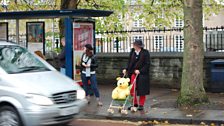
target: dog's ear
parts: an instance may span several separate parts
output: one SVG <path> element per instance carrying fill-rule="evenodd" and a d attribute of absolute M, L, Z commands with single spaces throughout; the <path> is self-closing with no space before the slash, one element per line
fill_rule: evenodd
<path fill-rule="evenodd" d="M 121 79 L 121 77 L 117 77 L 116 79 L 117 81 Z"/>
<path fill-rule="evenodd" d="M 130 82 L 130 79 L 128 78 L 125 79 L 129 82 Z"/>

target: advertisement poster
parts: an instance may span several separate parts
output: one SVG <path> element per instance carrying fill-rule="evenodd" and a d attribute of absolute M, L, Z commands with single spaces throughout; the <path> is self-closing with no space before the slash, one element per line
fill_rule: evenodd
<path fill-rule="evenodd" d="M 80 64 L 81 66 L 81 57 L 83 53 L 83 51 L 85 44 L 93 44 L 93 23 L 88 23 L 74 22 L 73 25 L 73 55 L 74 63 L 74 77 L 75 81 L 80 81 L 81 79 Z"/>
<path fill-rule="evenodd" d="M 44 22 L 27 22 L 27 42 L 36 43 L 43 43 L 44 41 Z"/>
<path fill-rule="evenodd" d="M 8 40 L 8 23 L 6 22 L 0 22 L 0 32 L 1 30 L 0 35 L 0 40 Z"/>

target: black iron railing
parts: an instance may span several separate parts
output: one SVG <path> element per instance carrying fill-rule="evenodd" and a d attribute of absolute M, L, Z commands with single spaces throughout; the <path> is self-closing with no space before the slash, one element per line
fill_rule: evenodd
<path fill-rule="evenodd" d="M 166 28 L 162 29 L 144 30 L 120 31 L 112 31 L 100 32 L 96 32 L 96 52 L 101 53 L 115 53 L 126 52 L 130 52 L 133 43 L 135 39 L 140 39 L 142 40 L 144 44 L 146 49 L 147 49 L 151 52 L 183 52 L 184 50 L 184 42 L 183 29 L 181 28 L 165 29 Z M 204 46 L 204 50 L 208 52 L 209 51 L 224 52 L 224 26 L 220 27 L 211 28 L 205 27 L 204 30 L 204 35 L 203 40 Z"/>

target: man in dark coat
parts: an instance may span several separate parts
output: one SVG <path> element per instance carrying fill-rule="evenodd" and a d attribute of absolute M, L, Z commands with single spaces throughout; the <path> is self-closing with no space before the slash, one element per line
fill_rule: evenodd
<path fill-rule="evenodd" d="M 142 42 L 142 40 L 138 39 L 133 43 L 133 48 L 130 54 L 128 63 L 127 68 L 123 70 L 123 73 L 128 75 L 131 79 L 131 85 L 134 81 L 136 77 L 136 86 L 134 90 L 134 86 L 132 86 L 131 93 L 131 94 L 134 98 L 134 107 L 138 107 L 138 110 L 144 110 L 144 106 L 146 98 L 147 97 L 145 96 L 150 94 L 150 89 L 149 74 L 150 60 L 150 56 L 149 51 L 143 48 L 144 46 Z M 138 101 L 137 96 L 139 96 L 139 100 Z M 128 108 L 130 109 L 132 106 Z M 135 94 L 134 92 L 135 89 Z"/>
<path fill-rule="evenodd" d="M 60 72 L 65 75 L 66 74 L 65 61 L 65 40 L 64 36 L 61 40 L 62 49 L 60 54 L 58 56 L 59 61 L 60 65 Z"/>

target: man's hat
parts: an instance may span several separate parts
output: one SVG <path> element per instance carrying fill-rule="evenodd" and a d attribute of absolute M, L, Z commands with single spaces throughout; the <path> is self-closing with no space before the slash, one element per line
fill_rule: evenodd
<path fill-rule="evenodd" d="M 93 48 L 91 44 L 86 44 L 85 47 L 90 50 L 93 50 Z"/>
<path fill-rule="evenodd" d="M 135 39 L 134 43 L 133 44 L 142 48 L 144 47 L 144 45 L 141 39 Z"/>

